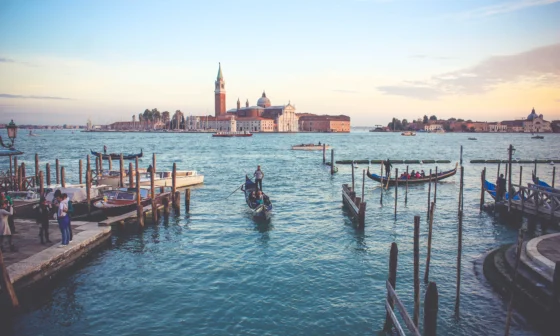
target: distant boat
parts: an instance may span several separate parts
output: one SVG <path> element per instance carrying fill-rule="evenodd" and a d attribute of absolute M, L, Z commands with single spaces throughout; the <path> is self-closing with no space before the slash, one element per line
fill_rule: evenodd
<path fill-rule="evenodd" d="M 369 132 L 385 132 L 385 129 L 380 125 L 375 125 L 376 127 L 374 129 L 370 129 Z"/>
<path fill-rule="evenodd" d="M 321 150 L 323 149 L 323 144 L 318 143 L 320 144 L 304 144 L 294 145 L 290 148 L 293 150 Z M 325 149 L 330 149 L 330 146 L 326 144 L 324 144 L 325 145 Z"/>
<path fill-rule="evenodd" d="M 544 139 L 544 136 L 537 135 L 535 136 L 530 137 L 533 139 Z"/>
<path fill-rule="evenodd" d="M 477 140 L 477 138 L 471 137 L 469 137 L 468 140 Z"/>
<path fill-rule="evenodd" d="M 31 129 L 29 132 L 29 136 L 38 136 L 38 135 L 33 133 Z"/>
<path fill-rule="evenodd" d="M 242 131 L 244 132 L 217 132 L 213 134 L 212 133 L 212 137 L 249 137 L 253 135 L 252 133 L 247 131 Z"/>
<path fill-rule="evenodd" d="M 412 131 L 404 131 L 406 132 L 402 132 L 401 135 L 404 136 L 416 136 L 416 133 Z"/>

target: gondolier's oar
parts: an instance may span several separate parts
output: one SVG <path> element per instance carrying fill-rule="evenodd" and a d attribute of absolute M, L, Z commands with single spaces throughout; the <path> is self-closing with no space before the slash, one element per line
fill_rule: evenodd
<path fill-rule="evenodd" d="M 233 192 L 234 193 L 241 188 L 244 184 L 241 185 L 241 186 L 237 188 L 225 198 L 227 200 L 232 194 L 233 196 Z"/>

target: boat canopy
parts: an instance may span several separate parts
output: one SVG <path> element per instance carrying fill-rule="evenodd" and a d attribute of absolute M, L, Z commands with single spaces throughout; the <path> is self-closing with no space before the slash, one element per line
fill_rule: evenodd
<path fill-rule="evenodd" d="M 87 200 L 87 194 L 85 188 L 56 188 L 56 189 L 48 193 L 46 197 L 46 201 L 52 202 L 54 198 L 54 193 L 56 190 L 60 190 L 62 194 L 66 193 L 70 201 L 75 202 L 81 202 Z M 99 190 L 96 188 L 92 188 L 90 191 L 90 198 L 95 198 L 99 196 Z"/>

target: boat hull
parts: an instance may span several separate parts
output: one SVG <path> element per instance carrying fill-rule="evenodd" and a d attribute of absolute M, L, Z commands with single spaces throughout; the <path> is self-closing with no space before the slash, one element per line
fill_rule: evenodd
<path fill-rule="evenodd" d="M 304 150 L 309 151 L 322 150 L 323 148 L 322 144 L 321 146 L 292 146 L 291 150 Z M 326 145 L 328 146 L 325 146 L 325 149 L 330 149 L 330 146 Z"/>
<path fill-rule="evenodd" d="M 256 191 L 256 185 L 246 176 L 246 182 L 243 189 L 245 195 L 245 199 L 247 204 L 251 211 L 253 220 L 258 221 L 266 221 L 270 220 L 272 213 L 273 206 L 269 199 L 268 200 L 269 204 L 257 205 L 250 201 L 250 196 L 253 191 Z M 262 194 L 267 198 L 266 194 Z"/>
<path fill-rule="evenodd" d="M 431 178 L 428 176 L 424 178 L 414 178 L 406 180 L 407 179 L 398 179 L 398 185 L 406 185 L 407 181 L 409 185 L 427 183 L 431 181 L 437 181 L 445 179 L 450 177 L 456 174 L 457 170 L 457 165 L 453 170 L 446 171 L 439 174 L 438 175 L 432 174 Z M 380 182 L 383 186 L 387 185 L 387 184 L 391 186 L 396 184 L 396 179 L 392 178 L 388 181 L 385 176 L 381 177 L 378 175 L 370 173 L 368 167 L 367 176 L 374 181 Z"/>

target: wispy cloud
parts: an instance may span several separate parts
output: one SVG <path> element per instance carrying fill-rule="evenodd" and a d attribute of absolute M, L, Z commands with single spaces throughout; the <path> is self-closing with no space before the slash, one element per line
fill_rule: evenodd
<path fill-rule="evenodd" d="M 416 59 L 430 59 L 443 60 L 447 60 L 456 59 L 456 57 L 446 56 L 433 56 L 422 54 L 414 54 L 416 55 L 412 55 L 409 57 Z"/>
<path fill-rule="evenodd" d="M 444 95 L 471 94 L 482 94 L 501 84 L 525 80 L 529 81 L 537 85 L 545 85 L 560 86 L 560 43 L 538 48 L 522 53 L 505 56 L 494 56 L 472 67 L 438 75 L 424 81 L 405 81 L 400 85 L 384 86 L 377 87 L 379 91 L 389 94 L 409 97 L 419 99 L 435 99 Z"/>
<path fill-rule="evenodd" d="M 16 62 L 14 60 L 2 57 L 0 57 L 0 63 L 12 63 Z"/>
<path fill-rule="evenodd" d="M 555 3 L 560 2 L 560 0 L 519 0 L 515 1 L 505 2 L 499 4 L 477 8 L 473 10 L 462 13 L 462 17 L 466 18 L 485 17 L 497 15 L 516 11 L 531 7 L 547 5 Z"/>
<path fill-rule="evenodd" d="M 36 99 L 57 100 L 71 100 L 71 98 L 58 97 L 50 96 L 27 95 L 17 95 L 2 93 L 0 93 L 0 98 L 19 99 Z"/>
<path fill-rule="evenodd" d="M 334 92 L 346 94 L 354 94 L 359 92 L 355 90 L 353 90 L 337 89 L 333 89 L 332 91 Z"/>

